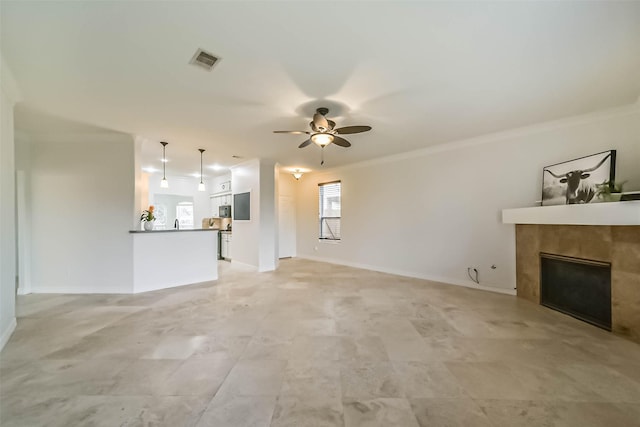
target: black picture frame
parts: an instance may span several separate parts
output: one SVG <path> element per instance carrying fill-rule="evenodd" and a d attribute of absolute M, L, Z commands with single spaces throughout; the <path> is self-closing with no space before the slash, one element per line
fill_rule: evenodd
<path fill-rule="evenodd" d="M 542 186 L 542 206 L 593 203 L 601 201 L 596 197 L 597 190 L 596 185 L 607 181 L 611 184 L 615 181 L 616 159 L 616 149 L 606 151 L 543 167 Z"/>

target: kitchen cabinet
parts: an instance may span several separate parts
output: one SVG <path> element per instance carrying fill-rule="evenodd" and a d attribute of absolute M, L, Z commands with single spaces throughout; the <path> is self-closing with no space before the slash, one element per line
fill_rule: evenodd
<path fill-rule="evenodd" d="M 232 237 L 231 233 L 221 233 L 220 246 L 221 244 L 221 257 L 226 260 L 230 260 L 231 258 L 231 245 Z"/>
<path fill-rule="evenodd" d="M 217 195 L 210 195 L 210 202 L 211 216 L 215 217 L 219 217 L 219 207 L 225 205 L 232 205 L 232 193 Z"/>
<path fill-rule="evenodd" d="M 230 193 L 231 191 L 231 183 L 230 181 L 226 181 L 216 185 L 214 188 L 216 193 Z"/>

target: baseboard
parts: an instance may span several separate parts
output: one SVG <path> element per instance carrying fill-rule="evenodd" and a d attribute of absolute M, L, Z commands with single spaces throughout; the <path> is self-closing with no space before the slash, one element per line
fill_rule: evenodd
<path fill-rule="evenodd" d="M 19 286 L 17 290 L 17 295 L 27 295 L 32 293 L 33 292 L 29 289 L 26 289 L 26 286 Z"/>
<path fill-rule="evenodd" d="M 0 337 L 0 351 L 1 351 L 9 340 L 17 325 L 17 322 L 15 316 L 11 321 L 7 328 L 3 331 L 1 336 Z"/>
<path fill-rule="evenodd" d="M 97 288 L 91 289 L 89 288 L 85 289 L 81 289 L 74 287 L 55 286 L 57 287 L 49 287 L 41 288 L 35 287 L 31 289 L 31 294 L 75 294 L 79 295 L 90 294 L 133 294 L 133 287 L 127 290 L 119 289 L 108 289 Z"/>
<path fill-rule="evenodd" d="M 414 278 L 432 281 L 445 284 L 466 287 L 472 289 L 480 290 L 516 296 L 516 290 L 507 288 L 483 286 L 474 283 L 453 278 L 432 275 L 383 267 L 360 263 L 355 263 L 337 259 L 298 254 L 298 258 L 347 266 L 362 269 L 374 271 L 401 276 Z"/>
<path fill-rule="evenodd" d="M 232 269 L 233 268 L 240 269 L 246 271 L 258 272 L 258 267 L 253 265 L 240 262 L 232 259 L 230 262 L 231 262 Z"/>

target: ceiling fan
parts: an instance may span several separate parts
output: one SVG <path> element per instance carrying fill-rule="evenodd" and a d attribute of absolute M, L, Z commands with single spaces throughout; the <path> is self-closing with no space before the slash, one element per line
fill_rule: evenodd
<path fill-rule="evenodd" d="M 310 124 L 311 131 L 274 131 L 274 133 L 297 134 L 305 134 L 311 136 L 299 145 L 299 148 L 303 148 L 309 145 L 313 142 L 323 149 L 332 143 L 345 148 L 352 146 L 350 142 L 338 135 L 345 134 L 354 134 L 368 131 L 372 129 L 370 126 L 348 126 L 335 129 L 336 122 L 329 120 L 324 116 L 330 112 L 328 108 L 322 107 L 317 109 Z M 323 158 L 321 164 L 324 164 Z"/>

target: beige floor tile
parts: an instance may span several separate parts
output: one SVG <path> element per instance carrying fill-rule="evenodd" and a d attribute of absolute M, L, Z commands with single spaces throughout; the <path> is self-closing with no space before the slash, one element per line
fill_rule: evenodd
<path fill-rule="evenodd" d="M 345 427 L 388 427 L 392 426 L 413 427 L 419 427 L 419 425 L 409 403 L 406 399 L 398 398 L 378 398 L 367 400 L 353 400 L 344 402 L 344 415 Z"/>
<path fill-rule="evenodd" d="M 378 362 L 366 362 L 362 363 L 340 363 L 342 391 L 344 398 L 363 399 L 371 399 L 381 397 L 405 397 L 402 382 L 390 363 Z"/>
<path fill-rule="evenodd" d="M 316 395 L 308 396 L 303 394 L 295 396 L 280 396 L 277 401 L 270 426 L 274 427 L 344 427 L 342 402 L 339 398 L 320 397 Z"/>
<path fill-rule="evenodd" d="M 606 366 L 591 364 L 570 364 L 560 366 L 561 371 L 573 379 L 579 384 L 600 395 L 602 401 L 615 402 L 635 402 L 640 404 L 640 383 L 632 379 L 625 377 L 613 369 Z"/>
<path fill-rule="evenodd" d="M 361 336 L 357 335 L 352 337 L 344 336 L 340 342 L 340 360 L 353 362 L 370 361 L 388 361 L 389 358 L 383 342 L 378 336 Z"/>
<path fill-rule="evenodd" d="M 480 400 L 476 402 L 496 427 L 526 427 L 533 426 L 566 427 L 607 427 L 616 426 L 635 427 L 640 426 L 640 421 L 630 408 L 621 407 L 610 403 L 596 402 L 549 402 L 509 400 Z"/>
<path fill-rule="evenodd" d="M 219 393 L 224 394 L 238 396 L 278 396 L 283 382 L 285 369 L 287 362 L 280 360 L 240 360 L 232 369 L 219 390 Z"/>
<path fill-rule="evenodd" d="M 208 336 L 203 340 L 199 344 L 194 350 L 191 356 L 194 359 L 238 359 L 242 355 L 251 339 L 251 337 L 233 336 L 221 336 L 217 337 L 213 336 Z"/>
<path fill-rule="evenodd" d="M 445 362 L 445 366 L 449 369 L 463 389 L 473 398 L 478 399 L 516 399 L 523 400 L 531 398 L 532 393 L 517 377 L 512 369 L 508 366 L 499 362 L 466 363 L 458 362 Z"/>
<path fill-rule="evenodd" d="M 171 335 L 165 337 L 152 349 L 142 354 L 140 358 L 147 359 L 185 359 L 191 356 L 195 351 L 199 347 L 205 342 L 206 337 L 202 336 L 175 336 Z"/>
<path fill-rule="evenodd" d="M 486 415 L 473 400 L 466 398 L 460 398 L 458 399 L 411 399 L 411 406 L 417 419 L 418 423 L 421 427 L 492 427 L 492 423 Z"/>
<path fill-rule="evenodd" d="M 199 395 L 213 397 L 229 373 L 235 363 L 235 359 L 188 359 L 183 362 L 164 382 L 160 384 L 155 392 L 158 395 L 164 395 L 195 396 Z"/>
<path fill-rule="evenodd" d="M 394 361 L 392 364 L 402 384 L 406 396 L 410 398 L 463 398 L 468 396 L 457 380 L 442 362 L 410 362 Z"/>
<path fill-rule="evenodd" d="M 314 396 L 337 399 L 342 399 L 341 385 L 340 368 L 337 364 L 330 361 L 322 362 L 314 360 L 290 360 L 285 370 L 284 378 L 280 394 L 282 396 Z"/>
<path fill-rule="evenodd" d="M 250 341 L 242 354 L 241 359 L 246 360 L 280 360 L 287 361 L 291 356 L 293 343 L 291 339 L 283 338 L 275 336 L 267 336 L 255 335 Z"/>
<path fill-rule="evenodd" d="M 171 376 L 182 364 L 182 360 L 158 360 L 148 359 L 146 360 L 136 360 L 132 362 L 123 370 L 113 376 L 114 383 L 110 390 L 105 394 L 116 395 L 154 395 L 163 387 Z"/>
<path fill-rule="evenodd" d="M 239 427 L 268 427 L 270 426 L 276 402 L 276 396 L 232 396 L 219 394 L 214 397 L 202 415 L 197 425 L 199 427 L 228 426 Z"/>

